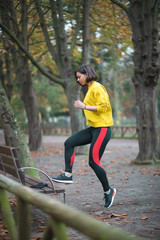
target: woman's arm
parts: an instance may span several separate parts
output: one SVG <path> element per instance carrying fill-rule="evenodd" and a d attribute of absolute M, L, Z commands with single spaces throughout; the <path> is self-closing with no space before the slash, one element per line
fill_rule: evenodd
<path fill-rule="evenodd" d="M 86 105 L 82 102 L 79 100 L 78 100 L 74 102 L 74 107 L 81 109 L 90 111 L 97 112 L 97 107 L 96 106 L 92 106 Z"/>

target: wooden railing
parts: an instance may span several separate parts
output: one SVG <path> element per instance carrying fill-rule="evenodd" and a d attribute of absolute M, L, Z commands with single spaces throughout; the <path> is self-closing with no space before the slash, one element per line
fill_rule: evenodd
<path fill-rule="evenodd" d="M 124 240 L 139 239 L 121 230 L 107 225 L 85 214 L 60 202 L 55 200 L 50 197 L 34 191 L 31 188 L 27 187 L 0 174 L 0 204 L 10 237 L 11 240 L 27 240 L 31 239 L 31 220 L 30 205 L 35 206 L 50 216 L 47 227 L 46 228 L 41 239 L 44 240 L 49 240 L 53 239 L 62 240 L 68 240 L 70 239 L 67 232 L 66 225 L 70 226 L 71 228 L 75 229 L 94 240 Z M 17 199 L 17 225 L 16 225 L 7 196 L 7 191 L 15 195 Z"/>
<path fill-rule="evenodd" d="M 114 125 L 111 127 L 112 133 L 112 137 L 115 138 L 137 138 L 137 135 L 136 126 L 128 125 Z M 58 135 L 69 136 L 71 133 L 71 129 L 68 127 L 56 127 L 58 128 L 52 127 L 43 127 L 43 134 L 46 135 Z"/>
<path fill-rule="evenodd" d="M 136 126 L 122 125 L 115 125 L 111 127 L 112 135 L 113 138 L 137 138 L 137 133 Z"/>
<path fill-rule="evenodd" d="M 44 128 L 43 126 L 43 134 L 46 135 L 55 135 L 60 136 L 58 135 L 62 136 L 66 136 L 64 135 L 69 136 L 71 134 L 71 130 L 70 127 L 56 127 L 48 126 L 50 127 L 45 126 Z"/>

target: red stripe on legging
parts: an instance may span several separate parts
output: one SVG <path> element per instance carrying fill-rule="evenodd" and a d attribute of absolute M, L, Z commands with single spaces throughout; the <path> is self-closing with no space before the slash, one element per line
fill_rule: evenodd
<path fill-rule="evenodd" d="M 73 165 L 75 157 L 75 151 L 74 151 L 71 157 L 70 167 Z"/>
<path fill-rule="evenodd" d="M 100 163 L 99 154 L 100 148 L 103 141 L 105 137 L 107 132 L 107 128 L 101 128 L 101 131 L 94 145 L 92 152 L 93 159 L 96 164 L 102 167 Z"/>

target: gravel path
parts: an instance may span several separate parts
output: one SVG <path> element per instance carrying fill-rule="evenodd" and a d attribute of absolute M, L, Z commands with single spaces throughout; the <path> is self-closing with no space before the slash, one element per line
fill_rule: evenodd
<path fill-rule="evenodd" d="M 73 170 L 74 182 L 73 184 L 61 184 L 66 190 L 67 204 L 87 213 L 91 216 L 113 226 L 118 227 L 134 235 L 149 239 L 160 240 L 160 179 L 160 165 L 134 165 L 130 163 L 136 158 L 138 151 L 138 145 L 137 140 L 123 139 L 111 139 L 102 158 L 101 163 L 105 168 L 111 186 L 117 188 L 117 193 L 113 205 L 108 209 L 104 208 L 103 193 L 102 188 L 92 169 L 88 165 L 88 154 L 76 156 Z M 36 167 L 44 170 L 51 176 L 55 176 L 61 172 L 59 171 L 64 169 L 64 149 L 63 144 L 66 138 L 67 137 L 48 136 L 43 137 L 43 150 L 32 153 Z M 33 209 L 33 219 L 39 219 L 39 224 L 41 225 L 45 224 L 47 217 L 38 210 Z M 71 239 L 82 240 L 88 239 L 88 238 L 69 228 Z M 0 132 L 0 144 L 4 144 L 2 132 Z M 33 223 L 34 232 L 36 228 L 37 230 L 39 226 Z M 55 197 L 62 201 L 62 196 L 59 195 Z"/>

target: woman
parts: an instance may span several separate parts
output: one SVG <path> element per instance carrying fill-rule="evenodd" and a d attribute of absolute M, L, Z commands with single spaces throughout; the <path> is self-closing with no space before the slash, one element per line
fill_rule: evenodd
<path fill-rule="evenodd" d="M 65 141 L 65 172 L 61 174 L 56 178 L 52 178 L 54 181 L 66 183 L 73 183 L 72 176 L 72 169 L 74 161 L 75 155 L 74 147 L 89 144 L 90 142 L 89 161 L 89 165 L 94 171 L 101 183 L 104 191 L 105 207 L 108 208 L 112 205 L 116 193 L 116 189 L 110 188 L 106 174 L 100 162 L 102 156 L 106 146 L 110 139 L 111 135 L 111 131 L 110 126 L 113 125 L 112 112 L 108 95 L 106 90 L 100 83 L 96 82 L 97 78 L 96 74 L 92 67 L 88 65 L 83 65 L 75 71 L 76 82 L 83 86 L 88 85 L 88 90 L 83 103 L 79 100 L 75 101 L 74 106 L 79 109 L 83 109 L 86 118 L 86 122 L 89 127 L 76 133 L 70 137 Z"/>

